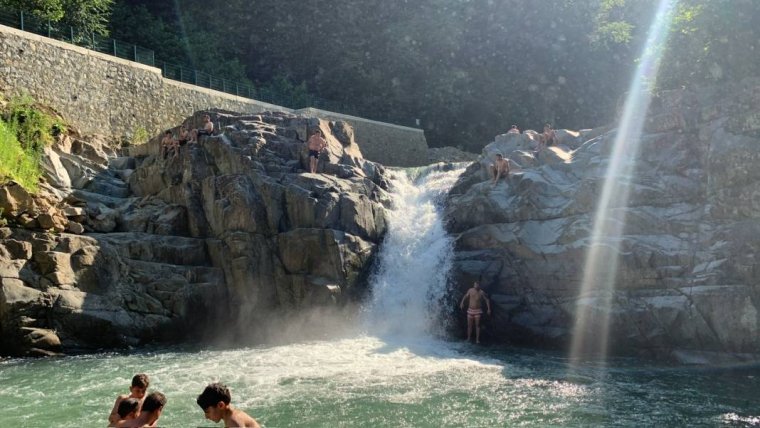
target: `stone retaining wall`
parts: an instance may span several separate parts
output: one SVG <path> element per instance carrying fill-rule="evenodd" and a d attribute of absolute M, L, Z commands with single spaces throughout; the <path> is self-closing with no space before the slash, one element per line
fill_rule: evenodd
<path fill-rule="evenodd" d="M 196 111 L 214 108 L 244 113 L 256 113 L 264 111 L 293 111 L 287 108 L 163 78 L 160 69 L 100 53 L 52 39 L 0 25 L 0 90 L 7 95 L 27 94 L 59 111 L 69 121 L 84 132 L 130 137 L 142 128 L 150 135 L 158 134 L 162 129 L 174 126 Z M 427 143 L 421 130 L 311 109 L 302 112 L 331 119 L 347 121 L 355 127 L 356 140 L 367 159 L 394 166 L 412 166 L 426 164 Z"/>
<path fill-rule="evenodd" d="M 365 158 L 379 162 L 385 165 L 409 167 L 428 165 L 428 147 L 423 131 L 419 129 L 370 120 L 358 117 L 312 108 L 297 109 L 295 113 L 334 120 L 341 120 L 347 122 L 354 128 L 355 138 Z"/>

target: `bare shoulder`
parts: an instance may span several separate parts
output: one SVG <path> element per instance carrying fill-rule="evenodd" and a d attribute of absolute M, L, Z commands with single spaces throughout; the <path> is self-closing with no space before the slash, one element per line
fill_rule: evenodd
<path fill-rule="evenodd" d="M 230 417 L 230 426 L 241 427 L 245 427 L 260 428 L 260 425 L 250 416 L 246 413 L 239 409 L 235 409 Z"/>

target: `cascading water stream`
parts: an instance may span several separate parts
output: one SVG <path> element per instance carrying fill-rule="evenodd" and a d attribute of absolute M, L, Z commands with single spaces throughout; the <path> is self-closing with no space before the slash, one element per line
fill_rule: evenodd
<path fill-rule="evenodd" d="M 372 296 L 365 309 L 365 319 L 368 333 L 373 335 L 410 338 L 428 337 L 441 333 L 445 325 L 445 317 L 441 314 L 453 253 L 453 240 L 445 231 L 442 216 L 442 199 L 462 172 L 463 167 L 447 171 L 433 170 L 423 171 L 416 183 L 405 173 L 396 171 L 393 178 L 394 195 L 393 206 L 387 213 L 388 230 L 378 257 L 378 267 L 371 279 Z"/>

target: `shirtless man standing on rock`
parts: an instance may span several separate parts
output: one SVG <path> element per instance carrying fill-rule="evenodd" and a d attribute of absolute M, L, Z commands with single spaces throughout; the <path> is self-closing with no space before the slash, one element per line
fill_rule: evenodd
<path fill-rule="evenodd" d="M 503 157 L 502 153 L 497 153 L 495 163 L 490 166 L 490 170 L 492 178 L 492 186 L 495 186 L 500 178 L 507 178 L 510 172 L 509 161 Z"/>
<path fill-rule="evenodd" d="M 479 282 L 475 281 L 473 285 L 466 293 L 463 297 L 460 304 L 460 309 L 464 309 L 465 300 L 469 300 L 467 312 L 467 341 L 471 341 L 471 335 L 474 323 L 476 331 L 476 343 L 479 344 L 480 330 L 480 319 L 483 312 L 481 306 L 481 302 L 483 299 L 486 303 L 487 309 L 487 313 L 490 317 L 491 311 L 490 302 L 484 291 L 481 290 Z"/>
<path fill-rule="evenodd" d="M 322 136 L 320 129 L 316 129 L 307 141 L 308 150 L 309 150 L 310 171 L 312 174 L 317 172 L 318 159 L 321 152 L 327 145 L 326 140 Z"/>

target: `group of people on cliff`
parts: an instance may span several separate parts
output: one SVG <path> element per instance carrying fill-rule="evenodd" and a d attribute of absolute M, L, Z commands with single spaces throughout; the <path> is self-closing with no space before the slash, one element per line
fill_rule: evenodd
<path fill-rule="evenodd" d="M 548 147 L 558 143 L 556 132 L 549 123 L 544 125 L 543 132 L 539 134 L 532 133 L 526 133 L 531 140 L 536 140 L 536 147 L 534 154 L 536 155 Z M 491 182 L 494 187 L 497 183 L 500 178 L 506 179 L 510 173 L 509 160 L 504 157 L 502 153 L 496 153 L 494 163 L 490 166 L 489 170 L 491 178 Z M 517 125 L 512 125 L 506 134 L 519 134 L 521 133 Z"/>
<path fill-rule="evenodd" d="M 186 144 L 197 144 L 199 136 L 206 136 L 213 135 L 214 131 L 214 124 L 209 115 L 205 114 L 203 117 L 203 127 L 189 131 L 184 123 L 180 128 L 176 138 L 171 130 L 166 130 L 160 144 L 160 156 L 164 161 L 171 155 L 172 160 L 179 156 L 180 148 Z M 309 171 L 313 174 L 317 172 L 319 157 L 323 153 L 327 146 L 327 142 L 319 128 L 316 128 L 307 139 L 306 144 L 308 151 L 309 167 Z"/>
<path fill-rule="evenodd" d="M 203 117 L 203 124 L 201 128 L 195 129 L 188 131 L 187 126 L 183 124 L 180 128 L 176 138 L 171 130 L 166 130 L 160 144 L 160 154 L 162 159 L 166 160 L 170 153 L 172 154 L 172 159 L 178 157 L 181 146 L 190 143 L 197 143 L 199 136 L 207 135 L 213 135 L 214 131 L 214 124 L 211 120 L 210 115 L 206 114 Z"/>
<path fill-rule="evenodd" d="M 146 395 L 150 380 L 146 374 L 138 374 L 133 377 L 129 394 L 118 395 L 108 419 L 109 427 L 127 428 L 148 427 L 156 427 L 159 419 L 167 402 L 166 395 L 155 391 Z M 248 427 L 261 428 L 256 420 L 241 410 L 234 408 L 231 404 L 231 394 L 229 388 L 221 383 L 212 383 L 207 386 L 197 398 L 196 402 L 203 411 L 205 418 L 216 423 L 223 420 L 226 427 Z"/>

